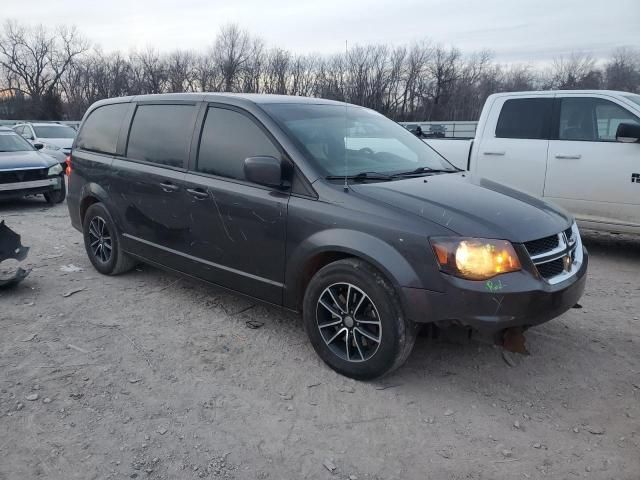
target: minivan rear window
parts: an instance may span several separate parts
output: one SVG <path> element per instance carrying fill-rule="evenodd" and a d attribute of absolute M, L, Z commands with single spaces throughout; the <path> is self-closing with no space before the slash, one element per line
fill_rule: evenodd
<path fill-rule="evenodd" d="M 116 154 L 119 133 L 121 126 L 130 104 L 126 103 L 119 103 L 99 107 L 91 112 L 89 116 L 85 121 L 78 135 L 77 144 L 77 148 L 108 154 Z"/>
<path fill-rule="evenodd" d="M 129 136 L 126 156 L 132 159 L 145 161 L 173 167 L 184 168 L 188 155 L 195 119 L 195 106 L 187 104 L 162 104 L 158 105 L 139 105 L 136 110 Z"/>
<path fill-rule="evenodd" d="M 504 102 L 497 124 L 495 136 L 499 138 L 532 139 L 548 139 L 549 137 L 553 100 L 552 98 L 528 98 L 526 99 L 511 99 Z"/>

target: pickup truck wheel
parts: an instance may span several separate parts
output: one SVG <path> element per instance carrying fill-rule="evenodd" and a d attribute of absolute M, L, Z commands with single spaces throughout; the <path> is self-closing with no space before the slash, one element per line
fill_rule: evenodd
<path fill-rule="evenodd" d="M 61 186 L 60 190 L 54 190 L 50 192 L 44 194 L 45 201 L 51 205 L 58 204 L 64 201 L 66 196 L 66 185 L 64 176 L 61 176 Z"/>
<path fill-rule="evenodd" d="M 361 380 L 373 379 L 393 371 L 405 362 L 413 347 L 417 331 L 416 325 L 405 317 L 395 290 L 382 273 L 367 263 L 357 259 L 346 259 L 329 264 L 317 272 L 308 285 L 303 302 L 303 317 L 306 331 L 315 350 L 325 363 L 338 372 L 346 376 Z"/>
<path fill-rule="evenodd" d="M 120 239 L 112 217 L 102 203 L 94 203 L 86 211 L 83 223 L 83 233 L 86 252 L 93 266 L 101 273 L 108 275 L 116 275 L 130 270 L 136 265 L 136 261 L 131 257 L 122 251 Z"/>

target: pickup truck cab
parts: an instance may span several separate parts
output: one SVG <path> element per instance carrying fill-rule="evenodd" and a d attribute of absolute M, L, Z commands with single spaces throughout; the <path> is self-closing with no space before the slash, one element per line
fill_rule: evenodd
<path fill-rule="evenodd" d="M 484 177 L 556 203 L 571 212 L 581 226 L 592 229 L 624 233 L 640 233 L 640 95 L 614 91 L 595 91 L 556 91 L 501 93 L 489 96 L 481 113 L 474 140 L 424 140 L 433 148 L 455 165 Z"/>

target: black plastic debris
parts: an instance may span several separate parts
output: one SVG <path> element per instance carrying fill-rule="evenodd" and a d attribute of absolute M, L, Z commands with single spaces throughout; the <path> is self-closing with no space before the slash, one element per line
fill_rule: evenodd
<path fill-rule="evenodd" d="M 23 261 L 27 256 L 30 247 L 23 247 L 20 240 L 20 235 L 16 233 L 8 227 L 7 227 L 3 219 L 0 223 L 0 287 L 7 287 L 12 286 L 22 281 L 30 273 L 30 269 L 26 270 L 20 267 L 15 270 L 9 271 L 5 271 L 2 266 L 2 262 L 9 259 L 14 259 L 18 261 Z"/>

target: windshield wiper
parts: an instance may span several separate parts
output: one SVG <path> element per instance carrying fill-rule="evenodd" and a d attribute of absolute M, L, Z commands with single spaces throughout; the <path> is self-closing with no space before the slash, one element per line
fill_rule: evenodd
<path fill-rule="evenodd" d="M 456 170 L 448 169 L 437 169 L 426 167 L 419 167 L 413 170 L 404 172 L 399 172 L 392 175 L 392 177 L 397 177 L 417 175 L 424 174 L 447 173 L 454 173 L 461 170 L 457 169 Z"/>
<path fill-rule="evenodd" d="M 394 176 L 377 172 L 372 171 L 368 172 L 361 172 L 357 174 L 353 175 L 331 175 L 326 177 L 326 179 L 331 180 L 338 180 L 342 179 L 353 180 L 377 180 L 386 181 L 393 180 Z"/>

